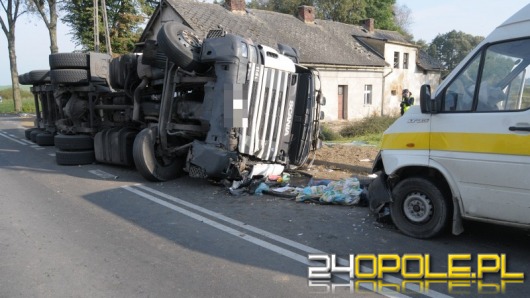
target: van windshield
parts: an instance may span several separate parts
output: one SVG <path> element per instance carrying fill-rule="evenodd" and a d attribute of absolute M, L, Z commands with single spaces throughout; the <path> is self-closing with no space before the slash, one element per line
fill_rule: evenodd
<path fill-rule="evenodd" d="M 447 112 L 454 111 L 458 112 L 471 111 L 483 112 L 524 110 L 530 107 L 530 38 L 491 45 L 483 51 L 476 55 L 471 61 L 446 89 L 442 109 Z"/>

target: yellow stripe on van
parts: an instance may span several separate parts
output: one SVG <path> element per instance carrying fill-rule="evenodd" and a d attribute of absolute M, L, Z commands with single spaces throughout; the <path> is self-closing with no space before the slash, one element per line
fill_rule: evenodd
<path fill-rule="evenodd" d="M 438 132 L 431 135 L 431 150 L 467 152 L 480 153 L 505 154 L 512 155 L 530 155 L 530 135 L 500 134 L 466 133 L 454 133 Z"/>
<path fill-rule="evenodd" d="M 530 135 L 500 134 L 468 133 L 459 133 L 438 132 L 434 133 L 406 133 L 384 134 L 381 149 L 384 150 L 430 150 L 448 151 L 478 153 L 504 154 L 513 155 L 521 155 L 530 156 Z"/>
<path fill-rule="evenodd" d="M 414 132 L 416 133 L 398 133 L 384 134 L 382 142 L 381 149 L 406 150 L 429 150 L 429 139 L 430 133 L 426 132 L 422 133 Z"/>

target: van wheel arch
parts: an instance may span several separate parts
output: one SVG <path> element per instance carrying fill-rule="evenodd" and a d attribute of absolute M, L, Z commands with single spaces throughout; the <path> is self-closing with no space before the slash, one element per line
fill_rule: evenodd
<path fill-rule="evenodd" d="M 451 222 L 451 231 L 453 235 L 460 235 L 463 231 L 462 214 L 459 200 L 455 197 L 445 176 L 440 170 L 430 167 L 422 167 L 417 166 L 413 167 L 407 167 L 400 169 L 388 177 L 389 181 L 390 191 L 402 180 L 409 177 L 418 176 L 427 178 L 439 187 L 445 197 L 450 199 L 452 203 L 452 211 L 450 220 Z"/>

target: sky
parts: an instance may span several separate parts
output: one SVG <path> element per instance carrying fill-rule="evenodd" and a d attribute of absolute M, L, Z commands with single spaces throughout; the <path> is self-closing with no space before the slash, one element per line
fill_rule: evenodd
<path fill-rule="evenodd" d="M 453 30 L 461 31 L 476 36 L 487 36 L 490 32 L 518 10 L 528 4 L 528 0 L 445 0 L 441 1 L 415 0 L 397 0 L 397 5 L 406 5 L 411 11 L 412 22 L 409 29 L 416 40 L 422 39 L 429 43 L 439 34 L 444 34 Z M 18 73 L 22 74 L 34 70 L 42 70 L 49 69 L 48 58 L 50 51 L 49 37 L 46 27 L 42 21 L 30 20 L 23 17 L 17 21 L 16 36 L 16 44 Z M 1 30 L 0 39 L 0 85 L 11 85 L 6 35 Z M 58 44 L 60 52 L 70 52 L 76 49 L 67 26 L 61 23 L 58 27 Z M 5 21 L 5 16 L 1 14 Z"/>

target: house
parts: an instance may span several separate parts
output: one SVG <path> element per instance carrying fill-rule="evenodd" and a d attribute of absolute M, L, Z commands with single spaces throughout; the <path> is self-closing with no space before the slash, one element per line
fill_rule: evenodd
<path fill-rule="evenodd" d="M 290 45 L 298 50 L 301 64 L 319 69 L 323 93 L 328 101 L 323 108 L 327 122 L 342 119 L 353 120 L 372 115 L 398 114 L 401 90 L 407 88 L 417 95 L 422 84 L 429 83 L 435 88 L 439 83 L 441 65 L 423 53 L 414 45 L 408 42 L 397 32 L 374 29 L 374 19 L 367 19 L 362 27 L 325 20 L 315 19 L 315 8 L 311 6 L 300 6 L 296 14 L 290 15 L 269 11 L 246 8 L 245 0 L 226 0 L 224 6 L 187 0 L 163 0 L 147 24 L 140 41 L 156 39 L 156 33 L 166 21 L 179 21 L 190 27 L 201 37 L 206 36 L 209 30 L 221 27 L 228 32 L 249 38 L 256 43 L 276 47 L 278 43 Z"/>

